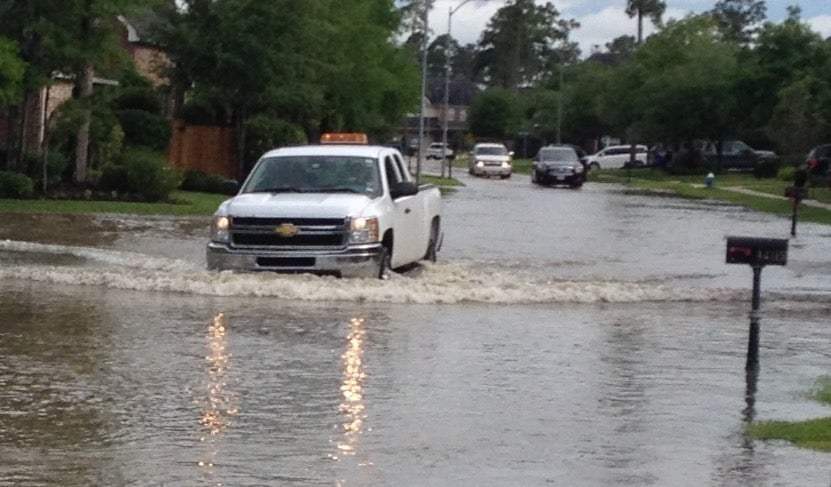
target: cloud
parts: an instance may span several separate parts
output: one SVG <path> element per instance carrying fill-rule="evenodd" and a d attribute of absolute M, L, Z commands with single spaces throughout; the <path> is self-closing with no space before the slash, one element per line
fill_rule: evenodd
<path fill-rule="evenodd" d="M 810 18 L 806 19 L 806 21 L 812 28 L 814 30 L 818 32 L 825 38 L 831 37 L 831 15 L 820 15 Z"/>
<path fill-rule="evenodd" d="M 622 35 L 637 36 L 637 19 L 628 17 L 623 7 L 617 6 L 609 6 L 597 12 L 585 15 L 577 19 L 581 25 L 580 29 L 573 32 L 572 37 L 579 45 L 584 56 L 590 54 L 594 46 L 604 47 L 606 43 Z M 690 12 L 684 9 L 668 9 L 664 17 L 665 19 L 682 18 Z M 648 19 L 644 19 L 644 37 L 648 36 L 657 31 L 657 27 Z"/>
<path fill-rule="evenodd" d="M 478 42 L 482 32 L 495 13 L 507 3 L 503 0 L 473 0 L 456 11 L 452 18 L 452 36 L 463 44 Z M 434 36 L 441 35 L 447 33 L 448 14 L 451 7 L 456 8 L 463 0 L 436 0 L 434 6 L 429 15 L 429 24 Z M 582 4 L 586 0 L 559 0 L 554 3 L 563 16 L 568 17 L 567 10 Z M 551 0 L 536 0 L 536 4 L 544 4 Z"/>
<path fill-rule="evenodd" d="M 587 0 L 561 0 L 554 3 L 564 18 L 575 18 L 582 26 L 572 32 L 571 38 L 579 44 L 584 56 L 588 56 L 595 45 L 602 47 L 613 39 L 622 35 L 637 35 L 637 20 L 627 17 L 622 1 L 617 0 L 598 11 L 575 16 L 574 11 L 584 11 L 593 4 L 598 4 Z M 474 0 L 459 9 L 454 15 L 452 21 L 452 35 L 462 44 L 477 42 L 492 16 L 507 3 L 503 0 Z M 460 5 L 460 0 L 436 0 L 429 17 L 429 23 L 434 35 L 441 35 L 447 32 L 448 9 Z M 670 7 L 666 12 L 665 19 L 674 18 L 682 18 L 690 13 L 690 9 Z M 658 29 L 646 18 L 644 25 L 645 35 L 650 35 Z M 547 0 L 536 0 L 540 4 L 544 4 Z"/>

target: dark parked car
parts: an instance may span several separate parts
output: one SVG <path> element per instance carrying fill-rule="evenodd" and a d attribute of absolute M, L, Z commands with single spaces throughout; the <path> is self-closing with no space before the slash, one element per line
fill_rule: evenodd
<path fill-rule="evenodd" d="M 722 144 L 721 169 L 752 170 L 761 162 L 775 160 L 779 157 L 772 151 L 758 150 L 752 148 L 742 141 L 736 140 L 724 141 Z M 707 161 L 714 165 L 718 163 L 717 144 L 708 142 L 704 146 L 702 151 Z"/>
<path fill-rule="evenodd" d="M 556 184 L 567 185 L 573 188 L 580 188 L 585 180 L 585 168 L 576 151 L 573 147 L 565 145 L 552 145 L 541 148 L 533 162 L 531 179 L 533 184 L 545 184 L 552 185 Z"/>

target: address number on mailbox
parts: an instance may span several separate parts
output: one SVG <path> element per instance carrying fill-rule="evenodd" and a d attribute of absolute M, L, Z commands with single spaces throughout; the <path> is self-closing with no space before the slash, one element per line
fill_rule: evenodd
<path fill-rule="evenodd" d="M 727 242 L 726 263 L 731 264 L 747 264 L 755 266 L 775 265 L 782 266 L 787 265 L 788 244 L 788 240 L 784 239 L 772 239 L 749 237 L 728 237 Z"/>

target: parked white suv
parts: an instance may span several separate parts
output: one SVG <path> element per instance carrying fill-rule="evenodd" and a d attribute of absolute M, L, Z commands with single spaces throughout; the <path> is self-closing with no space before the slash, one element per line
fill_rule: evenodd
<path fill-rule="evenodd" d="M 444 156 L 449 160 L 453 160 L 455 156 L 454 151 L 449 147 L 442 143 L 431 143 L 426 152 L 426 159 L 434 159 L 441 160 Z"/>
<path fill-rule="evenodd" d="M 630 161 L 631 145 L 617 145 L 607 147 L 593 155 L 588 156 L 586 162 L 587 166 L 591 169 L 614 169 L 626 167 Z M 642 167 L 646 165 L 648 153 L 648 148 L 644 145 L 637 145 L 636 150 L 634 167 Z"/>
<path fill-rule="evenodd" d="M 398 151 L 384 147 L 349 145 L 321 145 L 278 149 L 267 153 L 259 161 L 236 196 L 222 204 L 214 216 L 207 252 L 207 268 L 218 270 L 299 272 L 335 274 L 346 277 L 387 277 L 390 270 L 426 259 L 434 262 L 441 243 L 439 190 L 431 185 L 417 185 Z"/>

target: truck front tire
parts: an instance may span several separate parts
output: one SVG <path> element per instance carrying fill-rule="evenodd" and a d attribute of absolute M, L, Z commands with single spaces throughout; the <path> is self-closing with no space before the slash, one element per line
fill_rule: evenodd
<path fill-rule="evenodd" d="M 390 279 L 392 271 L 391 266 L 391 249 L 386 245 L 382 247 L 378 273 L 377 277 L 382 280 L 386 280 Z"/>

